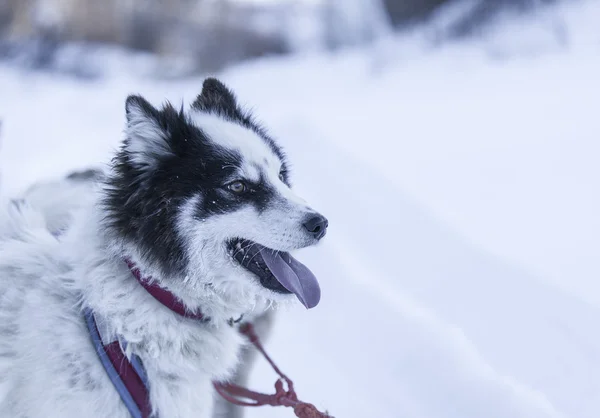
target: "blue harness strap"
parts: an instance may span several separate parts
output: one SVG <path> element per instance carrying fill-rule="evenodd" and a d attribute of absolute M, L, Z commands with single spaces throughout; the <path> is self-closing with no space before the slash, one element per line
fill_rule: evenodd
<path fill-rule="evenodd" d="M 127 349 L 127 342 L 123 341 L 98 327 L 98 323 L 92 310 L 85 308 L 83 313 L 94 347 L 102 365 L 116 390 L 133 418 L 157 418 L 156 414 L 152 414 L 149 393 L 149 380 L 140 358 L 133 354 L 129 358 L 125 353 Z M 211 320 L 199 311 L 191 312 L 186 307 L 174 294 L 152 282 L 149 278 L 143 277 L 139 268 L 130 259 L 124 259 L 132 274 L 143 288 L 157 301 L 175 313 L 183 317 L 205 322 Z"/>
<path fill-rule="evenodd" d="M 130 361 L 121 349 L 121 346 L 118 340 L 105 344 L 102 340 L 93 312 L 86 308 L 83 313 L 94 347 L 100 361 L 113 385 L 120 396 L 124 404 L 130 413 L 132 418 L 151 418 L 151 408 L 149 402 L 148 388 L 149 388 L 146 373 L 140 360 L 137 356 L 133 355 Z"/>

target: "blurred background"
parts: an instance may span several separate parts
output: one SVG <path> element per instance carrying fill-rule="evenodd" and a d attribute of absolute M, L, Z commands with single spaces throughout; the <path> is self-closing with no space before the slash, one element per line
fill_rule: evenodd
<path fill-rule="evenodd" d="M 289 152 L 297 190 L 330 219 L 330 233 L 322 246 L 298 254 L 319 276 L 323 290 L 322 303 L 312 311 L 296 309 L 281 314 L 268 347 L 281 366 L 296 382 L 300 396 L 339 417 L 515 418 L 556 417 L 593 418 L 600 416 L 600 195 L 600 0 L 0 0 L 0 196 L 16 196 L 36 181 L 56 179 L 73 170 L 105 165 L 123 137 L 125 97 L 138 92 L 157 105 L 166 100 L 189 104 L 200 91 L 204 77 L 214 74 L 231 87 Z M 268 391 L 274 378 L 264 363 L 253 375 L 252 386 Z M 290 417 L 291 411 L 249 410 L 248 417 Z"/>
<path fill-rule="evenodd" d="M 129 53 L 146 53 L 156 65 L 152 74 L 157 77 L 178 77 L 220 70 L 237 62 L 268 56 L 297 54 L 309 51 L 337 51 L 343 48 L 370 45 L 395 30 L 404 31 L 427 27 L 428 44 L 434 47 L 455 39 L 479 37 L 506 17 L 541 16 L 549 36 L 562 45 L 569 42 L 569 34 L 562 16 L 547 16 L 548 8 L 558 0 L 226 0 L 110 0 L 99 2 L 88 0 L 4 0 L 0 6 L 0 58 L 30 68 L 54 70 L 80 77 L 100 77 L 107 69 L 90 60 L 100 52 L 118 47 Z"/>

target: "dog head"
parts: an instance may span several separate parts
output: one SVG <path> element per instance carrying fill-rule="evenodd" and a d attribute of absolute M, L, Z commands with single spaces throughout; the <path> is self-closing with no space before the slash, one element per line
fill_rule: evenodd
<path fill-rule="evenodd" d="M 127 245 L 133 246 L 145 263 L 153 266 L 164 280 L 184 281 L 188 292 L 209 290 L 221 296 L 246 300 L 250 303 L 287 299 L 292 292 L 308 308 L 318 304 L 320 293 L 318 283 L 310 271 L 290 255 L 290 251 L 316 244 L 325 235 L 328 221 L 292 191 L 286 159 L 280 147 L 238 104 L 232 92 L 216 79 L 207 79 L 200 94 L 188 110 L 177 110 L 169 104 L 158 110 L 141 96 L 128 96 L 126 103 L 126 140 L 113 162 L 104 200 L 109 230 Z"/>

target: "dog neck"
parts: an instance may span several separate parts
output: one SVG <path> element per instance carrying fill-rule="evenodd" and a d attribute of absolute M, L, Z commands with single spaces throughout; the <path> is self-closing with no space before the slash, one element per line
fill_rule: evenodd
<path fill-rule="evenodd" d="M 228 299 L 225 295 L 215 291 L 209 284 L 195 284 L 194 277 L 163 278 L 159 270 L 145 260 L 134 247 L 118 241 L 105 232 L 102 221 L 102 215 L 95 209 L 96 205 L 91 208 L 84 208 L 74 215 L 72 227 L 64 238 L 70 255 L 77 258 L 76 286 L 82 295 L 83 303 L 106 321 L 110 322 L 116 333 L 133 342 L 147 337 L 144 332 L 152 334 L 156 330 L 193 322 L 202 322 L 208 328 L 230 327 L 231 318 L 236 319 L 243 315 L 250 318 L 263 312 L 266 307 L 240 303 L 241 298 Z M 194 321 L 164 306 L 137 280 L 125 260 L 129 260 L 139 270 L 140 278 L 151 279 L 143 283 L 151 283 L 161 288 L 182 304 L 186 312 L 202 312 L 202 316 L 211 321 Z"/>
<path fill-rule="evenodd" d="M 152 282 L 152 278 L 143 276 L 140 270 L 131 260 L 126 258 L 125 261 L 129 268 L 132 274 L 137 280 L 140 285 L 156 300 L 169 309 L 181 316 L 202 321 L 208 321 L 209 319 L 200 311 L 194 312 L 190 312 L 187 308 L 174 294 L 167 290 Z"/>

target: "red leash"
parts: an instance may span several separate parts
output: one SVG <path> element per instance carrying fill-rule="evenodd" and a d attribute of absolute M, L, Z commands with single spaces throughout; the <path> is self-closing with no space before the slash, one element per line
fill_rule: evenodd
<path fill-rule="evenodd" d="M 240 326 L 240 333 L 246 336 L 249 340 L 265 358 L 279 376 L 275 384 L 275 394 L 268 395 L 250 390 L 234 384 L 214 382 L 213 384 L 218 393 L 225 399 L 234 404 L 241 406 L 262 406 L 266 405 L 291 407 L 294 411 L 295 415 L 300 418 L 334 418 L 328 414 L 318 411 L 314 405 L 305 402 L 299 401 L 293 385 L 293 381 L 284 375 L 265 351 L 251 323 L 245 323 Z M 284 381 L 287 386 L 287 390 L 284 389 Z M 247 401 L 239 399 L 244 397 Z"/>

